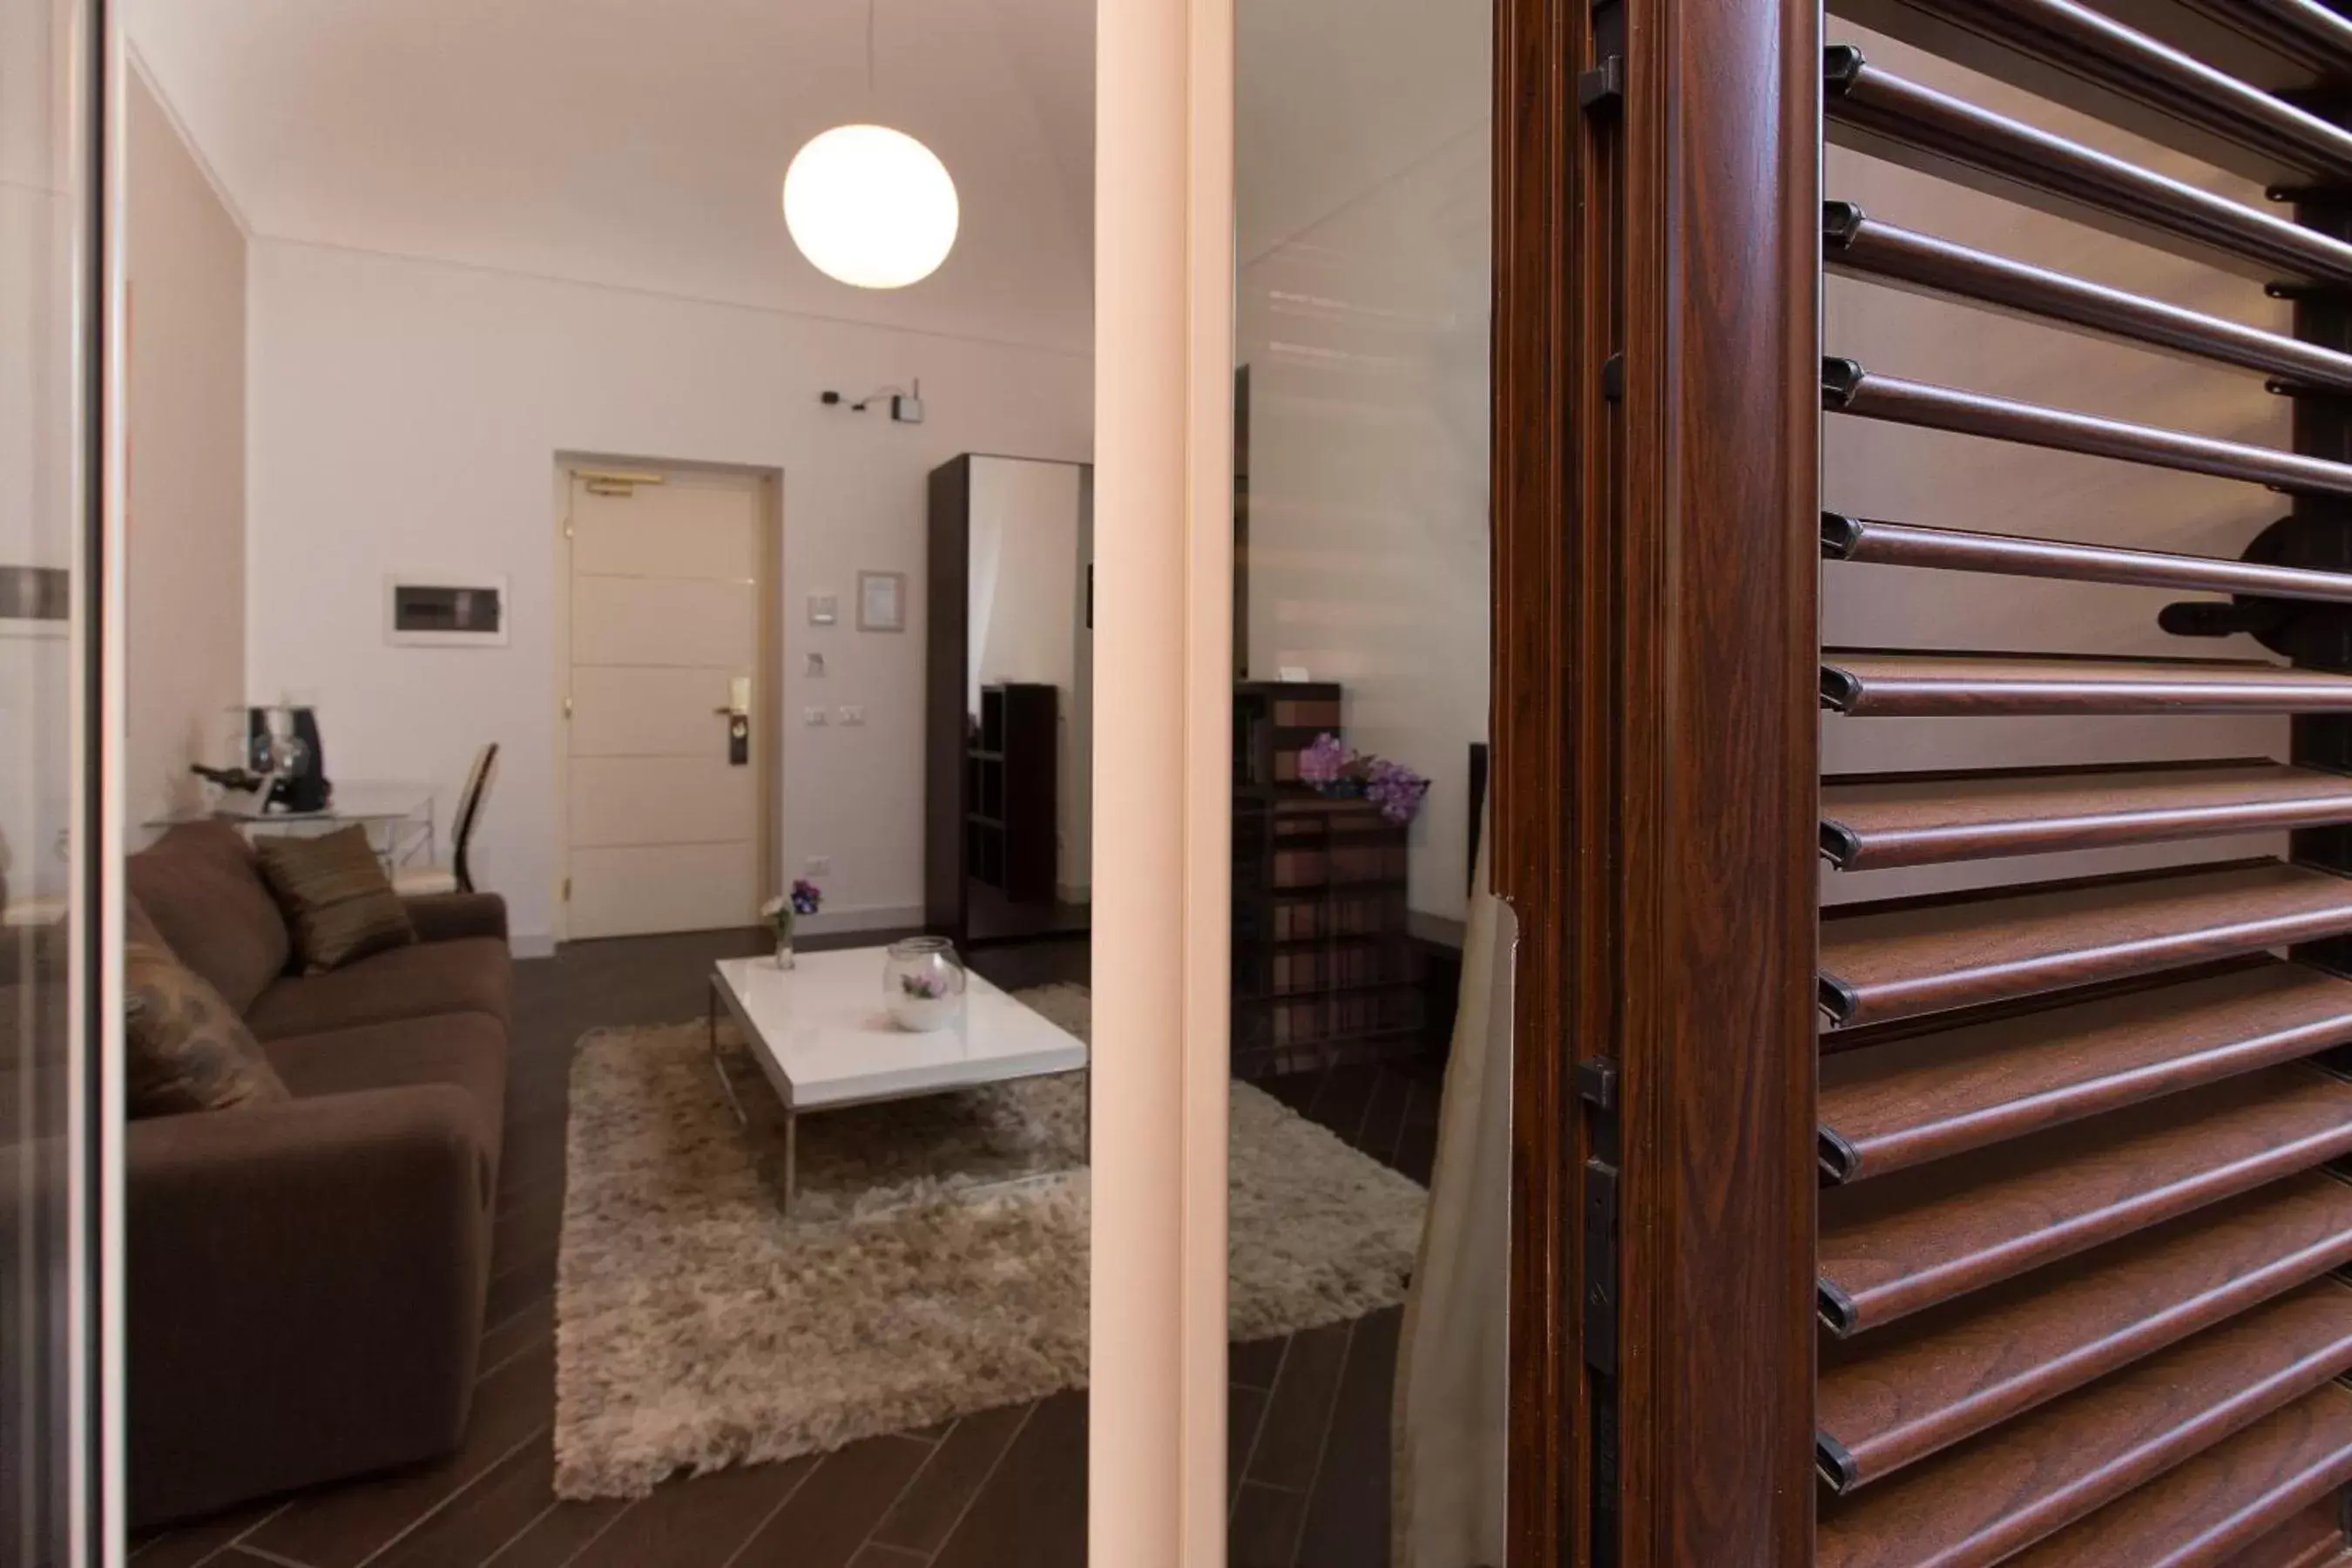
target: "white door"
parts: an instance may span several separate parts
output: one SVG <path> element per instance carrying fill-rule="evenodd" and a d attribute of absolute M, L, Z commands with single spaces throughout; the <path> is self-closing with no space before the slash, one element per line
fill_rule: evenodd
<path fill-rule="evenodd" d="M 762 890 L 760 781 L 770 745 L 762 705 L 751 700 L 761 641 L 763 489 L 756 477 L 672 471 L 659 483 L 619 484 L 574 473 L 570 482 L 566 933 L 572 940 L 755 924 Z"/>

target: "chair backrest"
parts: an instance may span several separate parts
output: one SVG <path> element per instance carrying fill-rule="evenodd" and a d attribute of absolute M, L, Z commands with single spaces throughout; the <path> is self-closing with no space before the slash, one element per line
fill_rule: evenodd
<path fill-rule="evenodd" d="M 468 847 L 495 773 L 499 745 L 494 742 L 486 744 L 478 754 L 460 800 L 455 826 L 452 870 L 460 891 L 474 892 L 467 859 Z"/>

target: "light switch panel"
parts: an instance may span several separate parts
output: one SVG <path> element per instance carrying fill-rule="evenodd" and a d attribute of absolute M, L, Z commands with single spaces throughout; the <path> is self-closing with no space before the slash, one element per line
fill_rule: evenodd
<path fill-rule="evenodd" d="M 831 626 L 837 624 L 838 616 L 837 595 L 810 595 L 808 601 L 809 624 L 819 626 Z"/>
<path fill-rule="evenodd" d="M 828 711 L 825 708 L 819 706 L 812 706 L 804 709 L 803 722 L 806 727 L 820 727 L 827 725 L 829 721 Z"/>
<path fill-rule="evenodd" d="M 842 705 L 839 710 L 840 722 L 845 726 L 863 726 L 866 722 L 866 708 L 862 705 Z"/>

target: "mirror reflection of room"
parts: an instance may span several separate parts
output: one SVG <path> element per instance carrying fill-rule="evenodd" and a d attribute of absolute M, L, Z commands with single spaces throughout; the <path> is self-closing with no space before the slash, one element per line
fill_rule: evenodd
<path fill-rule="evenodd" d="M 1232 1498 L 1227 1559 L 1236 1568 L 1474 1568 L 1503 1563 L 1512 938 L 1510 913 L 1492 894 L 1486 847 L 1490 604 L 1488 304 L 1491 297 L 1491 7 L 1479 2 L 1341 6 L 1317 0 L 1241 0 L 1236 13 L 1234 760 L 1232 959 Z M 1313 1271 L 1323 1310 L 1283 1313 L 1286 1271 Z"/>
<path fill-rule="evenodd" d="M 88 1107 L 98 1098 L 100 1053 L 85 1047 L 85 974 L 78 968 L 76 931 L 90 929 L 89 801 L 99 784 L 92 735 L 101 731 L 98 652 L 79 615 L 101 601 L 83 484 L 93 472 L 98 433 L 87 382 L 98 257 L 85 247 L 101 202 L 77 122 L 85 104 L 76 70 L 94 52 L 89 9 L 48 0 L 0 0 L 0 1276 L 7 1292 L 0 1321 L 0 1561 L 28 1563 L 79 1562 L 91 1449 L 82 1421 L 103 1292 L 81 1288 L 103 1239 L 87 1173 L 100 1170 L 105 1145 Z"/>

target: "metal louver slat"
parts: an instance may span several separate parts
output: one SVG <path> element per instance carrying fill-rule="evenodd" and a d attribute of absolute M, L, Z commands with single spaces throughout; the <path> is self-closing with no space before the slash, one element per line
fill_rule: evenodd
<path fill-rule="evenodd" d="M 2334 1268 L 2352 1256 L 2352 1185 L 2314 1171 L 2291 1177 L 1855 1340 L 1828 1340 L 1822 1346 L 1817 1426 L 1822 1475 L 1840 1491 L 1862 1488 Z"/>
<path fill-rule="evenodd" d="M 2352 282 L 2352 246 L 1894 74 L 1872 65 L 1854 47 L 1835 45 L 1826 51 L 1828 133 L 1838 143 L 1906 164 L 2266 280 L 2342 285 Z"/>
<path fill-rule="evenodd" d="M 1834 201 L 1824 204 L 1824 263 L 1827 270 L 1951 298 L 2182 355 L 2275 375 L 2296 386 L 2352 391 L 2352 358 L 2329 349 L 1876 220 L 1851 203 Z"/>
<path fill-rule="evenodd" d="M 2258 1550 L 2266 1532 L 2301 1515 L 2352 1479 L 2352 1391 L 2334 1383 L 2316 1389 L 2011 1561 L 2018 1568 L 2228 1568 L 2237 1552 Z M 2344 1552 L 2344 1531 L 2331 1521 L 2332 1532 L 2290 1546 L 2306 1561 L 2326 1564 Z"/>
<path fill-rule="evenodd" d="M 2324 1279 L 2284 1296 L 1873 1488 L 1822 1508 L 1818 1535 L 1817 1568 L 1912 1568 L 1917 1564 L 1994 1563 L 2043 1539 L 2302 1398 L 2352 1366 L 2352 1287 Z"/>
<path fill-rule="evenodd" d="M 2352 819 L 2352 778 L 2260 760 L 1834 777 L 1822 781 L 1822 850 L 1839 870 L 1872 869 L 2321 826 Z"/>
<path fill-rule="evenodd" d="M 1824 407 L 1851 416 L 1958 433 L 2273 486 L 2298 493 L 2352 496 L 2352 465 L 1889 376 L 1870 371 L 1850 359 L 1824 360 Z"/>
<path fill-rule="evenodd" d="M 1948 653 L 1831 648 L 1822 653 L 1822 702 L 1834 711 L 1857 717 L 1885 716 L 1964 717 L 1980 715 L 2271 713 L 2352 712 L 2352 677 L 2250 660 L 2164 660 L 1973 652 Z"/>
<path fill-rule="evenodd" d="M 2352 574 L 2151 552 L 1910 524 L 1829 513 L 1823 515 L 1823 556 L 1833 561 L 1895 565 L 2091 583 L 2267 596 L 2316 602 L 2352 603 Z"/>
<path fill-rule="evenodd" d="M 1839 1335 L 1857 1334 L 2315 1165 L 2352 1149 L 2352 1085 L 2299 1064 L 2268 1069 L 1871 1182 L 1827 1190 L 1822 1196 L 1817 1263 L 1822 1317 Z"/>
<path fill-rule="evenodd" d="M 1835 0 L 1836 15 L 1937 54 L 2255 180 L 2272 182 L 2308 177 L 2352 179 L 2352 135 L 2277 97 L 2074 0 Z"/>
<path fill-rule="evenodd" d="M 2327 1049 L 2352 1038 L 2352 982 L 2305 967 L 2263 958 L 2235 970 L 1954 1028 L 1932 1029 L 1861 1049 L 1828 1054 L 1822 1063 L 1819 1114 L 1823 1170 L 1840 1183 L 1864 1180 Z"/>
<path fill-rule="evenodd" d="M 2352 879 L 2273 860 L 2254 860 L 2174 872 L 2151 872 L 1840 908 L 1823 920 L 1818 964 L 1822 1007 L 1831 1024 L 1843 1027 L 2017 998 L 2169 969 L 2352 931 Z"/>

